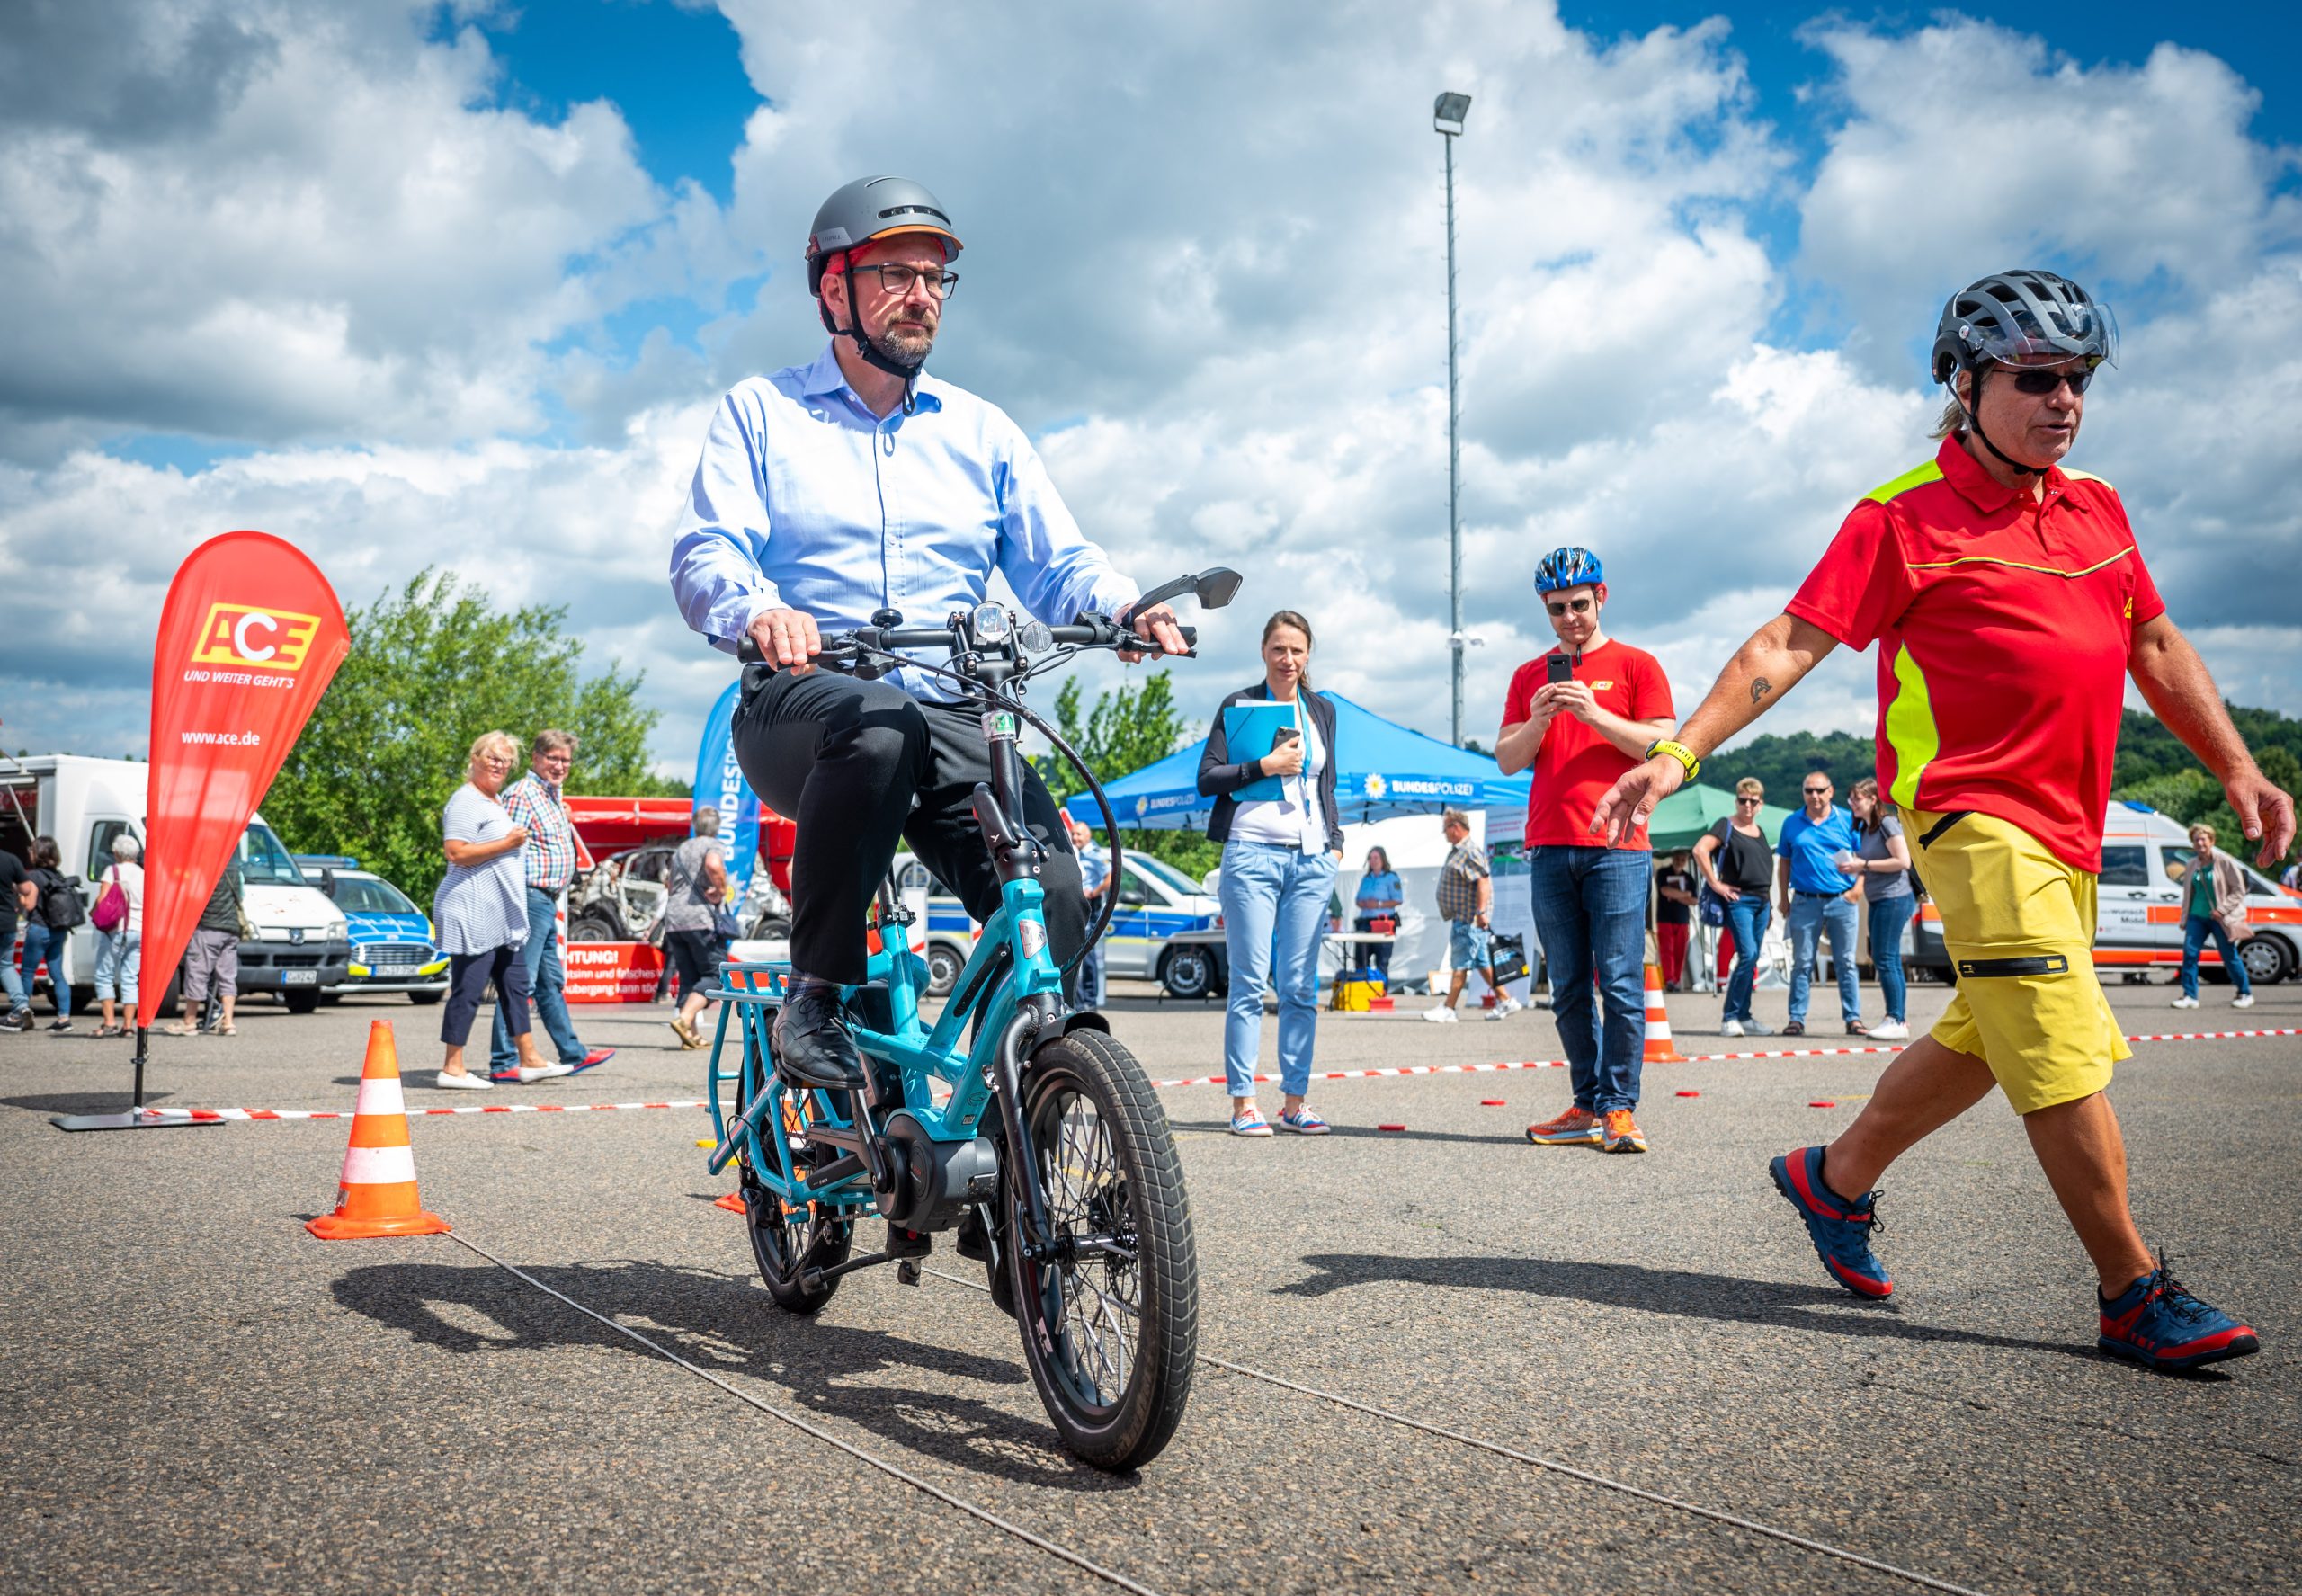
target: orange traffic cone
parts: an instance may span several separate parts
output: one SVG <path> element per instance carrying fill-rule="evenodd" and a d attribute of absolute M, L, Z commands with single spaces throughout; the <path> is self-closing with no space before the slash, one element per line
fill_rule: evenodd
<path fill-rule="evenodd" d="M 1665 1004 L 1664 988 L 1658 964 L 1649 959 L 1645 966 L 1645 1037 L 1643 1063 L 1684 1062 L 1674 1048 Z"/>
<path fill-rule="evenodd" d="M 333 1213 L 308 1221 L 306 1228 L 323 1240 L 442 1234 L 451 1229 L 446 1221 L 421 1208 L 391 1025 L 387 1020 L 372 1021 L 350 1142 L 341 1177 L 338 1206 Z"/>

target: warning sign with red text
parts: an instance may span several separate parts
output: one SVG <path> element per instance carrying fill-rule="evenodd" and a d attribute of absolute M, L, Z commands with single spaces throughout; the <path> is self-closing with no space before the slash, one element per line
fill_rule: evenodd
<path fill-rule="evenodd" d="M 563 996 L 570 1003 L 652 1003 L 665 962 L 663 950 L 648 943 L 633 941 L 570 942 L 562 943 L 566 982 Z"/>

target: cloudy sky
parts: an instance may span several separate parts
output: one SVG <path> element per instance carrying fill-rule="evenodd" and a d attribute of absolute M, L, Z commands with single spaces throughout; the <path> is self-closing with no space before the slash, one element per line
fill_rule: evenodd
<path fill-rule="evenodd" d="M 593 653 L 646 669 L 665 768 L 683 771 L 727 664 L 683 629 L 663 578 L 670 522 L 712 403 L 742 376 L 813 358 L 821 342 L 798 258 L 812 210 L 841 181 L 883 170 L 920 177 L 950 205 L 969 245 L 934 368 L 1016 415 L 1088 531 L 1145 580 L 1220 561 L 1250 578 L 1182 688 L 1208 702 L 1249 676 L 1258 620 L 1282 603 L 1315 619 L 1321 682 L 1441 736 L 1447 722 L 1445 335 L 1439 89 L 1475 97 L 1458 155 L 1467 597 L 1469 732 L 1491 736 L 1510 669 L 1548 642 L 1528 581 L 1539 553 L 1565 541 L 1598 548 L 1611 573 L 1611 629 L 1661 655 L 1687 709 L 1728 648 L 1785 599 L 1855 497 L 1927 455 L 1924 347 L 1946 293 L 1985 271 L 2027 263 L 2069 272 L 2115 304 L 2127 337 L 2074 459 L 2121 488 L 2161 584 L 2235 700 L 2301 712 L 2302 28 L 2208 7 L 2090 6 L 2068 34 L 2038 35 L 2035 6 L 1917 13 L 1631 0 L 1496 3 L 799 5 L 766 0 L 534 0 L 523 5 L 175 0 L 17 0 L 0 51 L 0 737 L 11 747 L 142 753 L 151 624 L 174 564 L 206 536 L 255 526 L 298 541 L 354 604 L 435 564 L 514 601 L 563 602 Z M 1836 659 L 1762 726 L 1868 728 L 1869 663 Z"/>

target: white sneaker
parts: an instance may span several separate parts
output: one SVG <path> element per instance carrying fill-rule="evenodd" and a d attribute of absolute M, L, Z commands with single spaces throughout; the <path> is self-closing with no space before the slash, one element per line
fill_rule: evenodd
<path fill-rule="evenodd" d="M 2235 1009 L 2245 1010 L 2253 1006 L 2254 999 L 2253 993 L 2249 992 L 2234 999 L 2230 1006 Z"/>
<path fill-rule="evenodd" d="M 2199 1007 L 2199 1001 L 2194 997 L 2184 996 L 2177 998 L 2171 1003 L 2170 1007 L 2179 1010 L 2194 1010 Z"/>
<path fill-rule="evenodd" d="M 520 1083 L 524 1084 L 552 1078 L 571 1074 L 575 1073 L 574 1066 L 558 1063 L 534 1068 L 522 1067 L 517 1072 Z"/>
<path fill-rule="evenodd" d="M 1888 1019 L 1869 1029 L 1869 1036 L 1876 1039 L 1898 1040 L 1907 1039 L 1910 1034 L 1906 1022 Z"/>
<path fill-rule="evenodd" d="M 1458 1015 L 1453 1008 L 1441 1004 L 1422 1012 L 1424 1020 L 1438 1023 L 1458 1023 Z"/>
<path fill-rule="evenodd" d="M 1728 1020 L 1722 1022 L 1720 1032 L 1721 1036 L 1732 1038 L 1741 1038 L 1746 1035 L 1743 1022 L 1734 1020 Z"/>
<path fill-rule="evenodd" d="M 468 1072 L 457 1075 L 442 1071 L 436 1074 L 435 1086 L 441 1089 L 461 1090 L 493 1090 L 493 1083 L 482 1076 Z"/>
<path fill-rule="evenodd" d="M 1504 995 L 1487 1014 L 1489 1021 L 1498 1021 L 1521 1010 L 1524 1005 L 1513 997 Z"/>

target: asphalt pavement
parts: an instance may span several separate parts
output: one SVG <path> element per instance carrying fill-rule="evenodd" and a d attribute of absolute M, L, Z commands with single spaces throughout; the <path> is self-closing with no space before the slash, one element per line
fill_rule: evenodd
<path fill-rule="evenodd" d="M 1452 1073 L 1318 1083 L 1332 1137 L 1231 1138 L 1219 1088 L 1163 1092 L 1183 1155 L 1201 1268 L 1201 1351 L 1249 1369 L 1888 1565 L 1869 1566 L 1207 1364 L 1175 1443 L 1137 1476 L 1102 1476 L 1060 1451 L 979 1268 L 941 1248 L 919 1288 L 865 1271 L 812 1323 L 784 1317 L 758 1286 L 738 1217 L 712 1206 L 733 1182 L 706 1174 L 698 1110 L 416 1117 L 413 1139 L 424 1199 L 457 1235 L 324 1244 L 300 1223 L 331 1204 L 348 1125 L 310 1119 L 68 1137 L 47 1116 L 117 1107 L 129 1077 L 123 1043 L 43 1034 L 0 1037 L 0 1169 L 10 1266 L 0 1273 L 0 1486 L 7 1500 L 0 1580 L 9 1591 L 1111 1590 L 1109 1583 L 793 1428 L 763 1403 L 1148 1590 L 1915 1591 L 1908 1572 L 1987 1592 L 2302 1589 L 2297 1217 L 2302 1198 L 2302 1038 L 2141 1042 L 2114 1084 L 2144 1228 L 2195 1289 L 2253 1323 L 2264 1351 L 2216 1372 L 2161 1378 L 2096 1353 L 2090 1274 L 2003 1101 L 1994 1097 L 1887 1173 L 1880 1249 L 1899 1281 L 1889 1303 L 1863 1303 L 1830 1286 L 1764 1171 L 1772 1154 L 1828 1137 L 1857 1111 L 1886 1055 L 1716 1060 L 1648 1066 L 1643 1158 L 1528 1146 L 1522 1130 L 1567 1101 L 1564 1070 Z M 252 1002 L 234 1039 L 153 1039 L 153 1098 L 173 1108 L 349 1110 L 371 1021 L 391 1021 L 413 1108 L 665 1102 L 703 1096 L 703 1056 L 677 1051 L 660 1009 L 579 1009 L 586 1039 L 620 1049 L 601 1070 L 485 1097 L 432 1090 L 439 1011 L 379 997 L 297 1018 Z M 1561 1051 L 1548 1013 L 1492 1022 L 1323 1017 L 1322 1069 L 1548 1060 Z M 1158 1079 L 1219 1070 L 1220 1009 L 1157 1003 L 1144 987 L 1111 1005 L 1115 1030 Z M 2302 1027 L 2302 987 L 2286 985 L 2233 1014 L 2226 987 L 2178 1013 L 2164 985 L 2111 989 L 2130 1032 Z M 1671 998 L 1682 1053 L 1851 1045 L 1834 1023 L 1803 1039 L 1722 1040 L 1714 997 Z M 652 1352 L 550 1291 L 643 1335 L 691 1367 Z M 1930 1021 L 1947 994 L 1915 987 L 1914 1021 Z"/>

